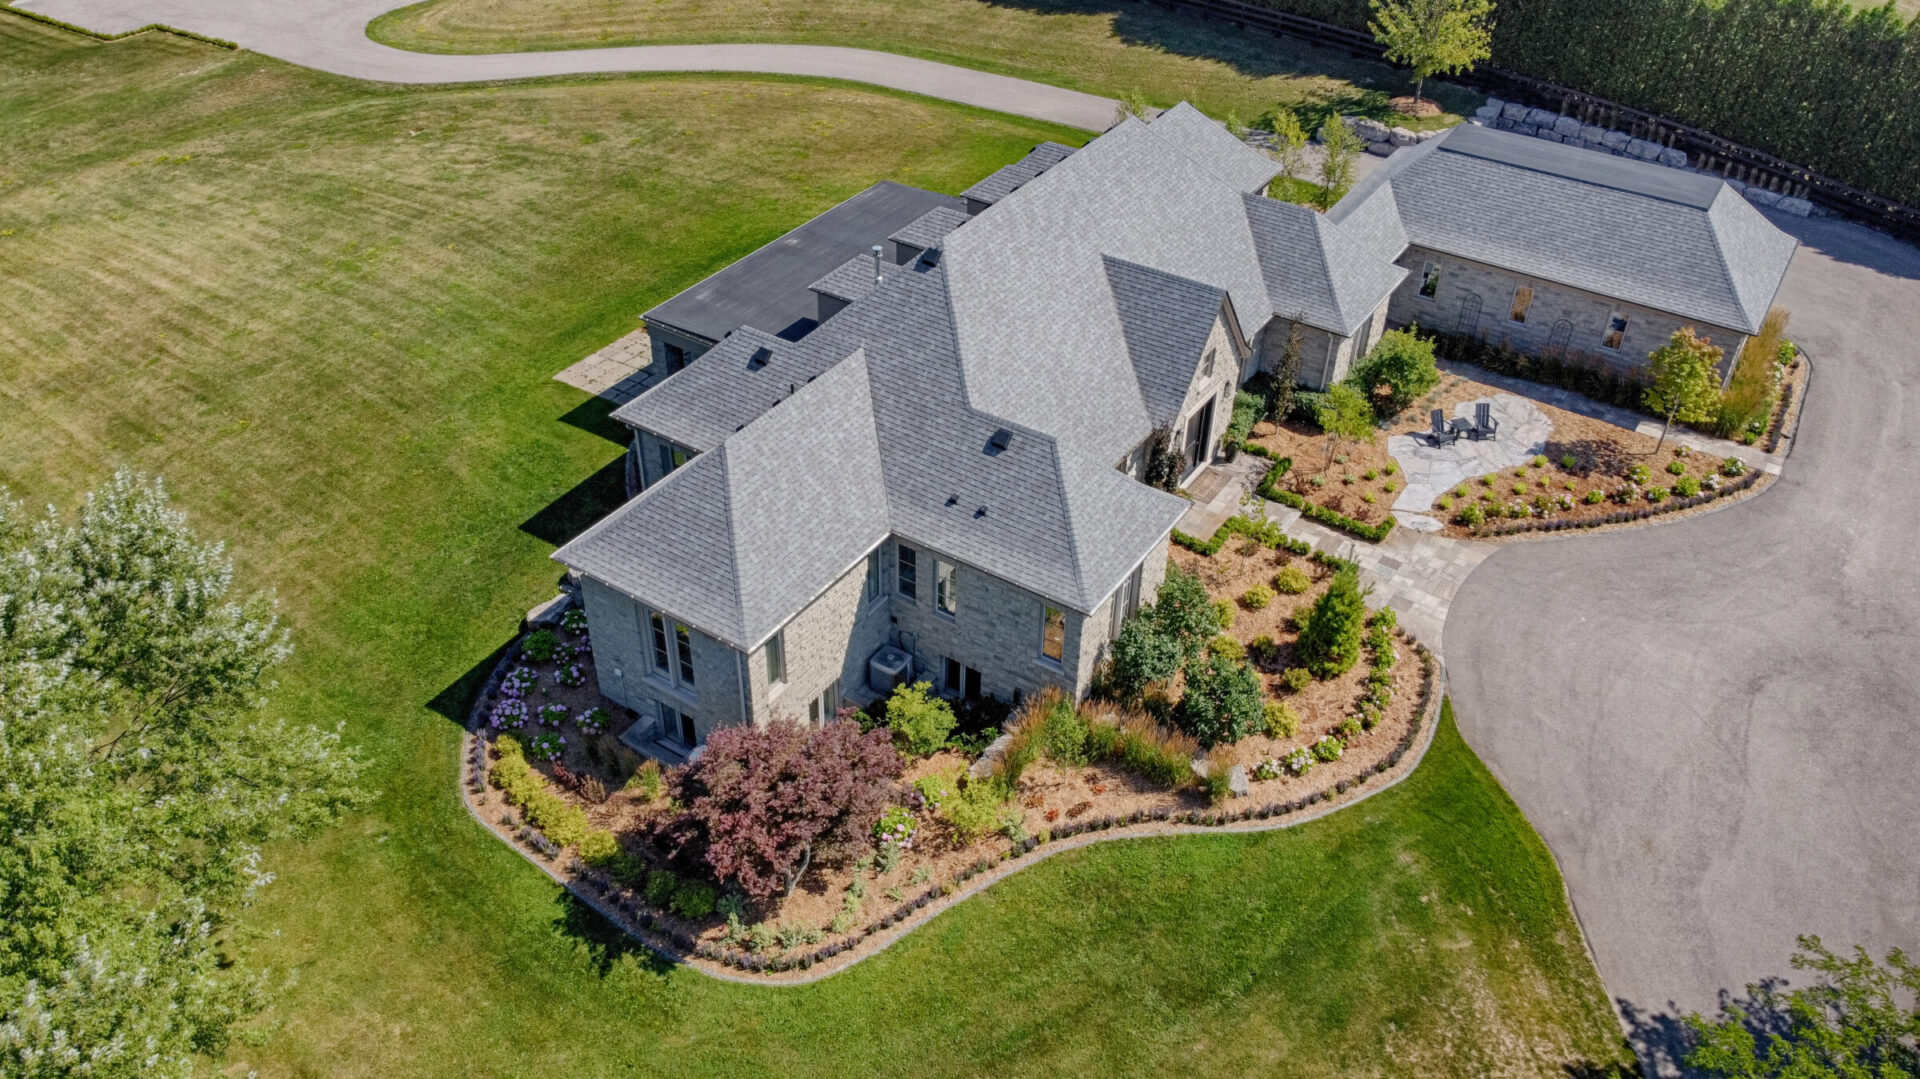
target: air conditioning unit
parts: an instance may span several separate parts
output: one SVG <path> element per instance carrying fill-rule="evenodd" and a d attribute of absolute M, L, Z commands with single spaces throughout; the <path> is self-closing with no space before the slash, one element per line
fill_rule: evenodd
<path fill-rule="evenodd" d="M 893 645 L 887 645 L 878 650 L 869 660 L 868 686 L 877 693 L 889 693 L 896 687 L 906 683 L 910 678 L 913 666 L 912 658 L 909 653 Z"/>

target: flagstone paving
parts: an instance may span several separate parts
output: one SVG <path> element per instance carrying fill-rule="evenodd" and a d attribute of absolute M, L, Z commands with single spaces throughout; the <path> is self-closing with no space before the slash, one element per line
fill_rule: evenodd
<path fill-rule="evenodd" d="M 632 400 L 658 381 L 645 369 L 651 362 L 650 341 L 645 329 L 634 331 L 568 367 L 554 376 L 557 380 L 593 395 L 607 399 L 617 406 Z"/>
<path fill-rule="evenodd" d="M 1491 414 L 1497 422 L 1495 437 L 1474 439 L 1464 437 L 1436 446 L 1427 434 L 1395 435 L 1388 439 L 1387 450 L 1403 471 L 1407 484 L 1393 505 L 1394 510 L 1419 512 L 1430 509 L 1435 499 L 1455 487 L 1477 477 L 1514 468 L 1542 453 L 1553 428 L 1550 418 L 1532 402 L 1507 392 L 1480 399 L 1491 403 Z M 1461 401 L 1454 406 L 1454 418 L 1474 420 L 1476 401 Z M 1437 520 L 1432 528 L 1416 528 L 1416 531 L 1438 531 Z"/>

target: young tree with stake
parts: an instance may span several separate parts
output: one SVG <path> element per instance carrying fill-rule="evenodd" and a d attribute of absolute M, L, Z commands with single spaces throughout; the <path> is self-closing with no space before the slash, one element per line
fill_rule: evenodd
<path fill-rule="evenodd" d="M 1680 327 L 1671 337 L 1668 343 L 1649 355 L 1648 369 L 1654 384 L 1645 391 L 1644 400 L 1648 408 L 1664 417 L 1662 434 L 1653 452 L 1659 452 L 1673 423 L 1701 424 L 1713 417 L 1720 395 L 1717 370 L 1724 351 L 1696 333 L 1691 327 Z"/>
<path fill-rule="evenodd" d="M 1469 69 L 1490 55 L 1493 3 L 1489 0 L 1372 0 L 1369 27 L 1390 61 L 1411 66 L 1416 79 L 1414 105 L 1418 107 L 1426 78 L 1437 73 L 1454 73 Z"/>

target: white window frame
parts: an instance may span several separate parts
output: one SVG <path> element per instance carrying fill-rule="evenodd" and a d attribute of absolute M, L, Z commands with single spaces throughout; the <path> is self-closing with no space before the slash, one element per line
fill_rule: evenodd
<path fill-rule="evenodd" d="M 779 687 L 787 681 L 787 670 L 785 661 L 784 630 L 777 632 L 769 638 L 765 646 L 766 675 L 769 687 Z"/>
<path fill-rule="evenodd" d="M 1429 260 L 1424 262 L 1417 294 L 1417 298 L 1437 302 L 1437 294 L 1441 279 L 1441 267 L 1435 262 Z"/>
<path fill-rule="evenodd" d="M 688 624 L 658 610 L 645 608 L 648 635 L 647 650 L 649 672 L 658 680 L 684 693 L 696 693 L 696 682 L 691 644 L 692 630 Z M 665 666 L 660 666 L 664 649 Z"/>
<path fill-rule="evenodd" d="M 1526 325 L 1532 304 L 1535 298 L 1535 291 L 1531 285 L 1516 285 L 1509 308 L 1508 323 L 1518 325 Z M 1523 306 L 1519 300 L 1523 291 L 1526 296 L 1526 301 Z"/>
<path fill-rule="evenodd" d="M 957 590 L 957 565 L 942 559 L 936 558 L 935 611 L 950 618 L 957 616 L 958 603 Z"/>
<path fill-rule="evenodd" d="M 1620 351 L 1624 343 L 1624 338 L 1630 323 L 1630 313 L 1620 309 L 1612 309 L 1599 347 L 1606 351 L 1615 352 Z M 1608 341 L 1615 333 L 1614 323 L 1618 323 L 1619 339 L 1608 345 Z"/>
<path fill-rule="evenodd" d="M 1203 362 L 1202 377 L 1211 378 L 1215 372 L 1216 349 L 1212 347 L 1208 347 L 1205 353 Z"/>
<path fill-rule="evenodd" d="M 877 548 L 868 553 L 865 579 L 863 588 L 865 602 L 874 603 L 886 595 L 881 549 Z"/>
<path fill-rule="evenodd" d="M 1049 604 L 1042 603 L 1042 610 L 1040 640 L 1040 657 L 1042 661 L 1054 665 L 1063 665 L 1064 660 L 1066 620 L 1064 610 Z M 1057 623 L 1057 639 L 1054 635 Z"/>
<path fill-rule="evenodd" d="M 900 543 L 897 547 L 896 564 L 896 594 L 905 600 L 917 605 L 918 585 L 918 551 L 913 547 Z"/>

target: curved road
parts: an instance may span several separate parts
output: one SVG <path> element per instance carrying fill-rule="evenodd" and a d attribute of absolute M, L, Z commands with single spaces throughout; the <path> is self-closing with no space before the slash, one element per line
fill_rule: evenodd
<path fill-rule="evenodd" d="M 331 73 L 375 81 L 414 83 L 472 82 L 572 74 L 718 71 L 827 77 L 867 83 L 1099 132 L 1113 123 L 1115 100 L 1048 85 L 890 53 L 842 47 L 770 44 L 700 44 L 462 55 L 424 54 L 395 49 L 369 40 L 364 31 L 371 18 L 401 5 L 405 0 L 19 0 L 16 6 L 100 32 L 117 33 L 155 22 L 238 43 L 251 51 Z"/>
<path fill-rule="evenodd" d="M 1444 629 L 1460 727 L 1557 854 L 1601 972 L 1647 1057 L 1659 1059 L 1674 1008 L 1712 1011 L 1721 994 L 1769 976 L 1789 976 L 1796 933 L 1819 933 L 1831 949 L 1915 947 L 1920 936 L 1920 539 L 1920 371 L 1912 322 L 1920 306 L 1920 251 L 1837 220 L 1775 218 L 1803 240 L 1779 299 L 1815 367 L 1786 474 L 1755 500 L 1663 527 L 1507 546 L 1483 563 L 1459 591 Z"/>

